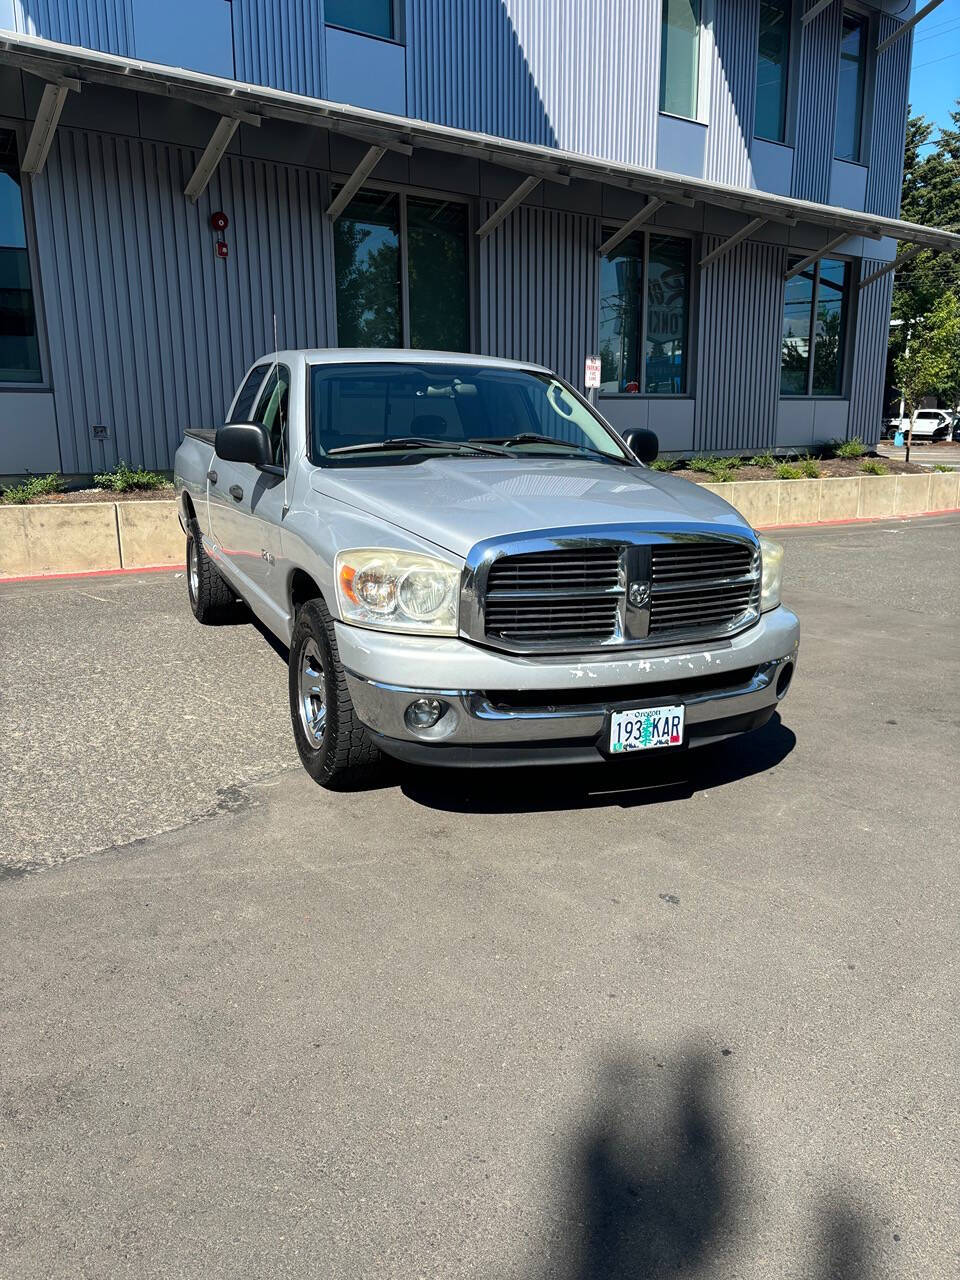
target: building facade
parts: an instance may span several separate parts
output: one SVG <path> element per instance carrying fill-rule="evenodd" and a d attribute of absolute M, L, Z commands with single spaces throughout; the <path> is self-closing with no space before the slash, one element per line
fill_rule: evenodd
<path fill-rule="evenodd" d="M 893 273 L 882 269 L 895 259 L 912 34 L 877 50 L 910 16 L 900 0 L 241 0 L 0 0 L 0 261 L 0 476 L 52 470 L 85 475 L 123 461 L 168 470 L 185 426 L 221 422 L 234 387 L 252 360 L 276 346 L 406 346 L 474 351 L 542 362 L 582 387 L 586 355 L 601 354 L 600 410 L 618 427 L 653 427 L 665 451 L 739 451 L 804 447 L 832 438 L 878 439 Z"/>

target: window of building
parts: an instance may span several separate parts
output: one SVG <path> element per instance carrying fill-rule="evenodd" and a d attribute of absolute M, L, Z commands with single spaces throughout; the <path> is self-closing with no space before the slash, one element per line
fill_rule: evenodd
<path fill-rule="evenodd" d="M 660 87 L 660 111 L 691 119 L 697 119 L 699 68 L 699 41 L 701 14 L 701 0 L 662 0 Z"/>
<path fill-rule="evenodd" d="M 41 378 L 39 342 L 28 254 L 16 136 L 13 131 L 0 129 L 0 382 L 40 382 Z"/>
<path fill-rule="evenodd" d="M 823 259 L 786 281 L 782 337 L 781 396 L 840 396 L 843 388 L 843 365 L 849 293 L 850 264 L 841 260 Z"/>
<path fill-rule="evenodd" d="M 858 162 L 861 158 L 861 146 L 866 68 L 867 38 L 867 20 L 851 13 L 844 13 L 840 48 L 835 135 L 835 156 L 839 159 Z"/>
<path fill-rule="evenodd" d="M 653 232 L 631 235 L 600 263 L 600 325 L 601 391 L 610 394 L 683 395 L 687 389 L 688 337 L 690 318 L 691 240 Z"/>
<path fill-rule="evenodd" d="M 761 0 L 760 6 L 755 107 L 755 136 L 777 142 L 785 141 L 790 44 L 791 0 Z"/>
<path fill-rule="evenodd" d="M 469 349 L 467 209 L 465 204 L 369 190 L 360 192 L 337 219 L 334 229 L 338 342 L 343 347 L 401 347 L 461 351 Z"/>
<path fill-rule="evenodd" d="M 389 39 L 396 39 L 395 0 L 325 0 L 324 15 L 326 23 L 361 33 Z"/>

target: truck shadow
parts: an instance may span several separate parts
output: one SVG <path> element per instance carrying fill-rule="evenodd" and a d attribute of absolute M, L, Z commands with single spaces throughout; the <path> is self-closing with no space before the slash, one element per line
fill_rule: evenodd
<path fill-rule="evenodd" d="M 733 740 L 673 755 L 658 756 L 654 752 L 622 762 L 571 767 L 530 768 L 422 769 L 390 763 L 385 766 L 384 785 L 395 782 L 409 799 L 426 807 L 450 812 L 481 813 L 547 812 L 618 805 L 627 808 L 687 799 L 697 792 L 728 785 L 777 767 L 796 745 L 796 737 L 776 713 L 763 728 Z"/>
<path fill-rule="evenodd" d="M 683 1276 L 728 1277 L 750 1270 L 750 1235 L 755 1217 L 750 1188 L 757 1185 L 756 1171 L 748 1169 L 737 1153 L 751 1149 L 733 1120 L 714 1053 L 694 1049 L 672 1058 L 621 1054 L 604 1062 L 583 1116 L 577 1116 L 567 1148 L 556 1205 L 548 1206 L 547 1220 L 555 1226 L 543 1256 L 524 1272 L 532 1280 L 669 1280 Z M 802 1274 L 814 1280 L 871 1280 L 878 1275 L 879 1226 L 842 1191 L 822 1195 L 814 1205 L 799 1207 L 808 1229 L 798 1238 L 811 1241 L 807 1258 L 772 1258 L 776 1274 Z"/>

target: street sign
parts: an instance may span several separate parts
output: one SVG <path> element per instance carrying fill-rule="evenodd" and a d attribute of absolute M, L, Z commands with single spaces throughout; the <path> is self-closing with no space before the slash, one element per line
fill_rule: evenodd
<path fill-rule="evenodd" d="M 590 389 L 599 388 L 601 383 L 601 360 L 600 356 L 587 356 L 585 363 L 585 388 Z"/>

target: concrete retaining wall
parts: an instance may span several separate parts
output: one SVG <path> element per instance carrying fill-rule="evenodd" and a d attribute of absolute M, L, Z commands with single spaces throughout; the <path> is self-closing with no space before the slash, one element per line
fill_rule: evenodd
<path fill-rule="evenodd" d="M 177 516 L 177 503 L 173 500 L 0 507 L 0 578 L 103 570 L 132 569 L 159 566 L 181 567 L 184 563 L 184 538 Z M 769 481 L 749 481 L 702 485 L 729 502 L 755 527 L 913 514 L 960 509 L 960 472 Z"/>

